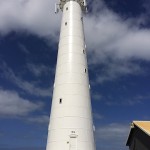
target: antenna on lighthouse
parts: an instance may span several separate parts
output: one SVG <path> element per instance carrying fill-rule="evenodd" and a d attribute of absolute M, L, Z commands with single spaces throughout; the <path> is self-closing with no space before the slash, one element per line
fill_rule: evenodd
<path fill-rule="evenodd" d="M 55 3 L 55 13 L 56 15 L 59 11 L 59 4 Z"/>
<path fill-rule="evenodd" d="M 84 0 L 84 6 L 86 6 L 86 0 Z"/>

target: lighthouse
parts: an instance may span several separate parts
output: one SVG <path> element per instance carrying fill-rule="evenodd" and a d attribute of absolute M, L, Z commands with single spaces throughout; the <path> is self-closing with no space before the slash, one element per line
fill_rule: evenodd
<path fill-rule="evenodd" d="M 50 121 L 48 129 L 48 134 L 47 145 L 46 150 L 95 150 L 95 146 L 93 130 L 94 130 L 93 124 L 91 104 L 90 90 L 87 61 L 85 40 L 84 36 L 83 21 L 83 14 L 87 11 L 86 0 L 60 0 L 56 7 L 58 6 L 61 11 L 62 11 L 63 15 L 61 26 L 60 37 L 58 49 L 58 53 L 54 86 L 53 92 L 51 112 L 50 117 Z"/>

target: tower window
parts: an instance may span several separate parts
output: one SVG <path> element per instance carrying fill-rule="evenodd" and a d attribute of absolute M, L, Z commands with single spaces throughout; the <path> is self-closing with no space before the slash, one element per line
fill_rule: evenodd
<path fill-rule="evenodd" d="M 68 7 L 66 7 L 66 10 L 68 10 Z"/>
<path fill-rule="evenodd" d="M 62 98 L 59 99 L 59 104 L 62 104 Z"/>
<path fill-rule="evenodd" d="M 85 69 L 85 74 L 87 71 L 87 69 Z"/>
<path fill-rule="evenodd" d="M 83 50 L 83 54 L 85 54 L 85 50 Z"/>
<path fill-rule="evenodd" d="M 67 22 L 65 22 L 66 27 L 67 26 Z"/>

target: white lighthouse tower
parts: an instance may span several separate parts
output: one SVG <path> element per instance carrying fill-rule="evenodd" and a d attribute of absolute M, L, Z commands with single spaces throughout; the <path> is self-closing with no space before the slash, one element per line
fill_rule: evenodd
<path fill-rule="evenodd" d="M 86 10 L 86 0 L 60 0 L 58 5 L 60 10 L 62 10 L 63 14 L 63 18 L 62 20 L 60 37 L 58 54 L 54 86 L 51 112 L 48 134 L 47 145 L 46 150 L 95 150 L 95 145 L 93 133 L 93 122 L 91 110 L 91 101 L 90 94 L 89 89 L 90 91 L 88 72 L 86 53 L 86 49 L 84 37 L 83 24 L 83 14 Z"/>

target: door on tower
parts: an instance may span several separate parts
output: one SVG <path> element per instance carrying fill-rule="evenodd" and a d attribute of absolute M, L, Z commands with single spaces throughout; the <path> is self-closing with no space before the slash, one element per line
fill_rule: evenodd
<path fill-rule="evenodd" d="M 70 145 L 69 150 L 77 150 L 77 135 L 75 134 L 71 134 L 70 137 L 70 143 L 69 141 Z"/>

